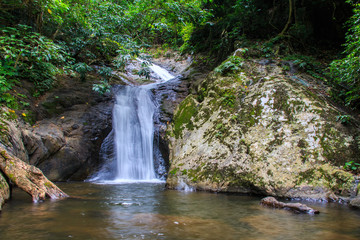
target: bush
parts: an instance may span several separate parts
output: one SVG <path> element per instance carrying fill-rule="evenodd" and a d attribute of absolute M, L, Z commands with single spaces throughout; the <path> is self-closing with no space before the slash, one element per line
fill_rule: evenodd
<path fill-rule="evenodd" d="M 215 69 L 215 72 L 219 73 L 224 76 L 230 74 L 234 72 L 240 71 L 243 64 L 244 64 L 244 60 L 240 57 L 236 56 L 231 56 L 226 60 L 219 66 Z"/>
<path fill-rule="evenodd" d="M 7 102 L 8 94 L 4 94 L 12 89 L 15 84 L 19 83 L 20 80 L 26 79 L 32 81 L 35 87 L 34 95 L 39 95 L 51 88 L 55 77 L 61 70 L 57 67 L 65 63 L 67 55 L 60 46 L 56 45 L 53 41 L 37 33 L 31 31 L 31 27 L 24 25 L 18 25 L 15 27 L 8 27 L 0 28 L 0 101 Z"/>
<path fill-rule="evenodd" d="M 336 96 L 345 101 L 345 104 L 353 108 L 360 109 L 360 60 L 359 62 L 360 54 L 360 37 L 359 39 L 360 31 L 360 4 L 353 4 L 354 8 L 354 13 L 353 17 L 348 21 L 350 28 L 347 34 L 347 39 L 344 52 L 347 56 L 342 59 L 333 61 L 330 65 L 331 74 L 333 78 L 333 82 L 334 86 L 333 95 Z M 348 0 L 347 2 L 351 3 L 353 2 Z"/>

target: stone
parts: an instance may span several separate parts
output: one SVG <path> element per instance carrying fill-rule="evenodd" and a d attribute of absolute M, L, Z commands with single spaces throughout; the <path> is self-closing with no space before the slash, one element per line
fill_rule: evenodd
<path fill-rule="evenodd" d="M 0 173 L 0 212 L 1 210 L 3 205 L 10 197 L 10 188 L 6 180 L 1 172 Z"/>
<path fill-rule="evenodd" d="M 356 208 L 360 208 L 360 196 L 358 196 L 354 198 L 350 201 L 350 206 Z"/>
<path fill-rule="evenodd" d="M 298 199 L 310 199 L 324 201 L 338 201 L 340 196 L 348 196 L 353 193 L 354 175 L 341 167 L 348 161 L 360 162 L 360 150 L 356 137 L 360 133 L 356 124 L 343 125 L 336 121 L 337 116 L 343 113 L 322 96 L 284 74 L 278 64 L 264 65 L 245 59 L 240 71 L 226 76 L 212 73 L 199 84 L 195 93 L 191 94 L 177 107 L 172 124 L 168 126 L 167 135 L 170 146 L 170 166 L 167 184 L 168 188 L 175 188 L 181 182 L 200 190 L 220 192 L 229 192 L 250 193 Z"/>

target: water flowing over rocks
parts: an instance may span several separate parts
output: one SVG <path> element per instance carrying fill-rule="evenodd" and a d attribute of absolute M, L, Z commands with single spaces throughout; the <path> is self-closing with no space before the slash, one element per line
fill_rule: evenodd
<path fill-rule="evenodd" d="M 175 113 L 173 122 L 167 131 L 170 144 L 170 170 L 166 185 L 170 188 L 177 188 L 180 183 L 184 183 L 197 189 L 220 192 L 228 192 L 251 193 L 299 199 L 311 199 L 329 201 L 345 200 L 358 194 L 354 187 L 355 181 L 354 175 L 343 170 L 344 163 L 350 161 L 359 162 L 359 129 L 355 118 L 346 126 L 335 120 L 342 112 L 330 104 L 325 98 L 287 75 L 275 61 L 268 64 L 244 60 L 241 70 L 235 75 L 212 73 L 197 86 L 195 94 L 191 94 L 180 104 Z"/>

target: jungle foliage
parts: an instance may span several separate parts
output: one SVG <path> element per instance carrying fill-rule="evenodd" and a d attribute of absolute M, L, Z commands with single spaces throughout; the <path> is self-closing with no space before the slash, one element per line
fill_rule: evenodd
<path fill-rule="evenodd" d="M 346 36 L 346 41 L 344 54 L 347 55 L 342 59 L 333 61 L 330 66 L 330 69 L 334 78 L 334 85 L 335 83 L 334 92 L 336 97 L 345 101 L 345 104 L 351 107 L 355 108 L 360 109 L 360 38 L 359 40 L 360 32 L 360 4 L 353 1 L 347 1 L 354 5 L 354 14 L 348 22 L 350 29 Z"/>
<path fill-rule="evenodd" d="M 331 68 L 336 94 L 351 107 L 359 108 L 358 58 L 359 8 L 357 1 L 327 0 L 304 1 L 299 0 L 181 0 L 17 0 L 1 0 L 0 8 L 0 101 L 11 105 L 15 100 L 12 88 L 25 80 L 33 83 L 32 95 L 38 96 L 51 88 L 59 74 L 70 74 L 77 71 L 82 81 L 86 81 L 86 74 L 94 70 L 91 66 L 95 64 L 102 68 L 111 65 L 121 71 L 130 60 L 137 57 L 146 48 L 155 45 L 167 46 L 183 52 L 193 53 L 198 52 L 206 53 L 207 58 L 216 63 L 220 63 L 237 48 L 257 48 L 266 57 L 294 55 L 300 52 L 304 55 L 316 52 L 316 49 L 339 49 L 346 39 L 345 58 L 333 62 Z M 108 91 L 110 78 L 100 74 L 99 82 L 93 88 L 102 94 Z M 346 28 L 350 29 L 345 40 Z M 146 69 L 139 74 L 146 74 Z M 347 28 L 343 26 L 348 21 Z"/>
<path fill-rule="evenodd" d="M 202 1 L 190 0 L 175 1 L 171 0 L 147 0 L 143 1 L 135 0 L 13 0 L 2 0 L 0 6 L 0 101 L 9 105 L 13 108 L 16 102 L 12 90 L 16 84 L 20 85 L 23 80 L 31 81 L 34 85 L 33 96 L 38 96 L 51 88 L 57 75 L 62 74 L 68 74 L 74 71 L 78 73 L 82 81 L 86 81 L 86 74 L 92 71 L 91 65 L 95 64 L 104 67 L 112 64 L 122 71 L 129 60 L 138 56 L 143 49 L 154 44 L 164 44 L 175 47 L 181 47 L 189 38 L 193 29 L 206 20 L 210 13 L 201 9 Z M 99 73 L 102 77 L 93 89 L 101 93 L 107 92 L 109 88 L 108 78 Z"/>

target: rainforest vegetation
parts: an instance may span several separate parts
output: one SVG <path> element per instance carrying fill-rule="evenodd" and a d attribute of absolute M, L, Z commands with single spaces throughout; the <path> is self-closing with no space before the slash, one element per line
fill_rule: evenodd
<path fill-rule="evenodd" d="M 208 66 L 214 67 L 239 48 L 256 58 L 277 58 L 294 61 L 298 68 L 311 74 L 331 87 L 331 94 L 335 100 L 353 109 L 360 109 L 359 55 L 360 51 L 360 5 L 357 1 L 327 0 L 306 1 L 300 0 L 279 1 L 249 0 L 71 0 L 1 0 L 0 8 L 0 102 L 13 110 L 25 109 L 29 104 L 28 96 L 15 91 L 15 87 L 30 86 L 31 98 L 37 98 L 55 86 L 59 77 L 76 76 L 85 82 L 87 73 L 91 72 L 100 76 L 100 80 L 94 84 L 94 90 L 103 93 L 109 90 L 109 77 L 112 68 L 123 69 L 127 62 L 155 46 L 200 56 L 194 62 Z M 27 118 L 26 112 L 21 116 Z"/>

